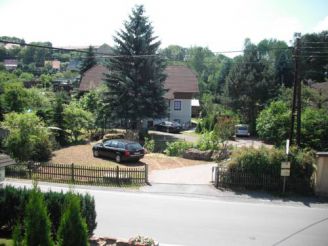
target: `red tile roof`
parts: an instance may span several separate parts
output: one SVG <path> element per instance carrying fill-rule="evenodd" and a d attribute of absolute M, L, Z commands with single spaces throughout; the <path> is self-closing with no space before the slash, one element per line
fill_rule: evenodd
<path fill-rule="evenodd" d="M 84 92 L 89 91 L 96 88 L 101 85 L 105 78 L 105 76 L 104 74 L 108 72 L 108 69 L 105 67 L 101 65 L 96 65 L 83 74 L 80 84 L 79 89 L 79 91 Z"/>
<path fill-rule="evenodd" d="M 178 66 L 168 66 L 165 71 L 167 77 L 164 83 L 164 88 L 169 90 L 166 92 L 164 97 L 168 99 L 174 99 L 174 94 L 179 93 L 188 93 L 191 97 L 195 94 L 199 93 L 197 78 L 195 74 L 194 74 L 192 70 L 185 66 L 180 65 Z M 108 72 L 107 68 L 101 65 L 96 65 L 87 71 L 83 76 L 80 84 L 79 91 L 89 91 L 96 88 L 103 82 L 105 78 L 104 74 Z"/>
<path fill-rule="evenodd" d="M 168 66 L 165 71 L 167 74 L 167 78 L 166 78 L 164 87 L 170 90 L 165 94 L 165 98 L 172 99 L 174 98 L 174 94 L 177 93 L 188 93 L 195 94 L 199 93 L 198 83 L 197 81 L 197 77 L 193 71 L 187 67 L 182 65 L 176 65 L 174 66 Z"/>

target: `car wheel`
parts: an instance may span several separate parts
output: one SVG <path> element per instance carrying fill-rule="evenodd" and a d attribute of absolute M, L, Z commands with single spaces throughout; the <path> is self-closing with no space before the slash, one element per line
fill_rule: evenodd
<path fill-rule="evenodd" d="M 95 157 L 99 157 L 99 151 L 98 150 L 94 150 L 93 153 L 94 158 Z"/>
<path fill-rule="evenodd" d="M 121 161 L 121 157 L 118 153 L 115 158 L 115 161 L 118 163 L 122 162 Z"/>

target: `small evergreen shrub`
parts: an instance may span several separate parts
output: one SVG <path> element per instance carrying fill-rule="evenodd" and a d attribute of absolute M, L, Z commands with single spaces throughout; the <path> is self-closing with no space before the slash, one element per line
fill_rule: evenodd
<path fill-rule="evenodd" d="M 66 197 L 65 205 L 65 209 L 63 214 L 61 218 L 60 224 L 58 230 L 57 238 L 58 246 L 73 246 L 77 245 L 82 246 L 88 246 L 88 233 L 86 221 L 82 218 L 80 204 L 80 200 L 78 196 L 71 193 L 69 193 Z"/>
<path fill-rule="evenodd" d="M 39 245 L 50 246 L 54 245 L 52 240 L 51 233 L 51 224 L 48 213 L 45 201 L 43 196 L 41 192 L 36 187 L 32 190 L 29 195 L 29 200 L 25 211 L 24 220 L 24 226 L 25 232 L 23 241 L 25 245 Z"/>
<path fill-rule="evenodd" d="M 1 210 L 0 217 L 0 233 L 8 235 L 11 235 L 17 223 L 23 223 L 26 206 L 31 191 L 24 188 L 17 188 L 9 186 L 0 189 L 0 206 Z M 56 235 L 60 223 L 60 219 L 64 209 L 63 208 L 67 194 L 60 192 L 54 192 L 50 191 L 43 194 L 46 205 L 48 209 L 50 219 L 52 223 L 51 231 L 53 235 Z M 86 220 L 88 227 L 88 235 L 92 235 L 97 225 L 96 220 L 95 201 L 93 197 L 88 194 L 84 195 L 80 194 L 78 196 L 80 200 L 81 211 L 82 215 Z"/>

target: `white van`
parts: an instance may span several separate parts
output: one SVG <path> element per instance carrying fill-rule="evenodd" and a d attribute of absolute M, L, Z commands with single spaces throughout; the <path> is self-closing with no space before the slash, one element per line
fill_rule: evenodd
<path fill-rule="evenodd" d="M 245 124 L 237 124 L 239 125 L 235 125 L 235 136 L 238 137 L 238 136 L 245 137 L 249 137 L 250 135 L 249 129 L 249 125 Z"/>

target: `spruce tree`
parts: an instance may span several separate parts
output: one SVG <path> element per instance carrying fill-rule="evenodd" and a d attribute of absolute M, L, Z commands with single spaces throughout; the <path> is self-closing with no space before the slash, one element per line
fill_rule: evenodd
<path fill-rule="evenodd" d="M 166 103 L 164 97 L 165 90 L 163 83 L 166 77 L 164 73 L 165 65 L 164 59 L 159 56 L 158 51 L 160 43 L 153 34 L 153 28 L 147 17 L 144 14 L 144 10 L 143 6 L 136 6 L 132 11 L 132 13 L 124 24 L 124 30 L 119 31 L 114 38 L 115 45 L 113 49 L 113 57 L 109 58 L 108 68 L 110 72 L 107 74 L 106 82 L 109 92 L 105 101 L 108 102 L 111 108 L 112 117 L 122 120 L 126 122 L 130 121 L 133 129 L 140 128 L 140 120 L 147 118 L 153 118 L 165 115 L 166 111 Z"/>
<path fill-rule="evenodd" d="M 82 75 L 88 70 L 93 67 L 93 66 L 97 64 L 96 58 L 95 57 L 94 48 L 91 46 L 90 45 L 87 51 L 86 56 L 85 56 L 81 66 L 80 73 Z"/>
<path fill-rule="evenodd" d="M 70 193 L 67 197 L 66 204 L 66 208 L 62 216 L 57 235 L 58 246 L 73 246 L 77 245 L 82 246 L 88 246 L 88 232 L 87 225 L 84 218 L 83 219 L 81 215 L 80 200 L 75 194 Z"/>
<path fill-rule="evenodd" d="M 37 188 L 35 184 L 34 188 L 30 194 L 29 199 L 26 210 L 24 221 L 25 226 L 24 245 L 35 246 L 52 246 L 53 244 L 51 236 L 51 225 L 45 201 L 43 196 L 41 192 Z"/>

